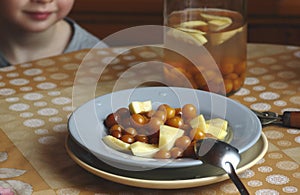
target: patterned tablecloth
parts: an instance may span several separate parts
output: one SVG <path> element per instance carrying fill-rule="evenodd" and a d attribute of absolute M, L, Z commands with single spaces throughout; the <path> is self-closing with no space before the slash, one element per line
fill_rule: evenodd
<path fill-rule="evenodd" d="M 151 80 L 156 79 L 148 76 L 156 68 L 131 70 L 129 74 L 122 74 L 142 61 L 144 66 L 157 58 L 155 51 L 140 48 L 124 52 L 125 48 L 111 48 L 98 50 L 90 54 L 85 50 L 0 69 L 0 191 L 9 188 L 21 195 L 36 194 L 150 194 L 238 194 L 237 190 L 230 180 L 225 181 L 210 185 L 193 188 L 170 190 L 148 189 L 128 186 L 112 182 L 96 176 L 84 170 L 73 161 L 67 153 L 65 147 L 65 141 L 68 133 L 67 120 L 74 108 L 90 98 L 110 92 L 114 86 L 116 78 L 126 78 L 129 84 L 136 85 L 138 77 Z M 270 110 L 280 113 L 287 110 L 300 110 L 300 47 L 249 44 L 248 51 L 248 74 L 243 88 L 229 97 L 253 109 L 264 111 Z M 268 194 L 300 194 L 300 130 L 278 126 L 267 126 L 262 129 L 269 142 L 269 147 L 267 153 L 257 164 L 239 175 L 251 194 L 263 195 Z M 81 90 L 75 91 L 77 100 L 74 102 L 74 89 L 78 86 L 86 86 L 90 86 Z M 87 84 L 99 79 L 100 74 L 100 84 L 93 86 Z M 112 64 L 104 69 L 99 68 L 99 64 L 108 63 Z M 87 68 L 81 68 L 80 64 L 84 58 Z M 88 93 L 93 89 L 97 93 Z"/>

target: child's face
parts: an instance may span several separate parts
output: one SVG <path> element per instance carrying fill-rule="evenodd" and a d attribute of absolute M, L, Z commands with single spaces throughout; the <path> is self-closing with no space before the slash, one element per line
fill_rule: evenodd
<path fill-rule="evenodd" d="M 70 11 L 73 5 L 74 0 L 0 0 L 0 23 L 1 25 L 5 24 L 5 27 L 9 29 L 12 28 L 29 32 L 39 32 L 43 31 L 47 29 L 55 23 L 60 20 L 64 18 Z"/>

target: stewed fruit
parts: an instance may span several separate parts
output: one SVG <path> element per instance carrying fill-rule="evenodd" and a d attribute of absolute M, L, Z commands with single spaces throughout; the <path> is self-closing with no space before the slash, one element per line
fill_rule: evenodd
<path fill-rule="evenodd" d="M 132 153 L 134 155 L 149 158 L 176 158 L 187 157 L 192 158 L 194 157 L 193 150 L 191 149 L 196 140 L 208 137 L 224 140 L 228 132 L 228 123 L 225 119 L 217 118 L 206 120 L 193 104 L 186 104 L 179 108 L 175 108 L 167 104 L 160 104 L 157 109 L 153 109 L 151 101 L 149 100 L 144 102 L 140 102 L 136 101 L 131 103 L 127 108 L 120 108 L 113 113 L 108 114 L 104 122 L 104 123 L 107 128 L 107 135 L 102 138 L 103 142 L 112 148 L 119 151 Z"/>

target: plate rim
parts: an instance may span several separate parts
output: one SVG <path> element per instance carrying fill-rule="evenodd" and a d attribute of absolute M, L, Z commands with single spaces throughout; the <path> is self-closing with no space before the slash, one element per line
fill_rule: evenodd
<path fill-rule="evenodd" d="M 165 180 L 142 179 L 129 177 L 108 172 L 94 167 L 86 163 L 73 153 L 68 145 L 68 140 L 71 139 L 71 134 L 67 134 L 65 141 L 65 148 L 68 154 L 75 163 L 87 171 L 97 176 L 116 183 L 123 184 L 129 186 L 144 188 L 153 189 L 177 189 L 197 187 L 203 186 L 220 182 L 229 179 L 228 175 L 224 174 L 217 176 L 211 176 L 199 178 L 187 179 Z M 267 152 L 268 148 L 268 141 L 266 135 L 262 132 L 259 139 L 252 147 L 253 147 L 262 139 L 262 149 L 260 153 L 256 156 L 251 161 L 240 167 L 235 171 L 239 174 L 254 166 L 257 162 L 263 158 Z"/>

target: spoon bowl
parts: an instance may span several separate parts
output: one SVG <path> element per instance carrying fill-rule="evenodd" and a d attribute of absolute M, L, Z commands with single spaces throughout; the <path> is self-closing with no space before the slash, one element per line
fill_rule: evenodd
<path fill-rule="evenodd" d="M 241 159 L 240 160 L 240 155 L 238 149 L 227 143 L 222 141 L 210 138 L 205 138 L 207 139 L 202 139 L 197 141 L 194 146 L 196 157 L 204 163 L 210 164 L 217 167 L 221 168 L 228 174 L 230 178 L 236 186 L 239 191 L 242 195 L 247 195 L 249 194 L 247 190 L 237 175 L 235 171 Z"/>

